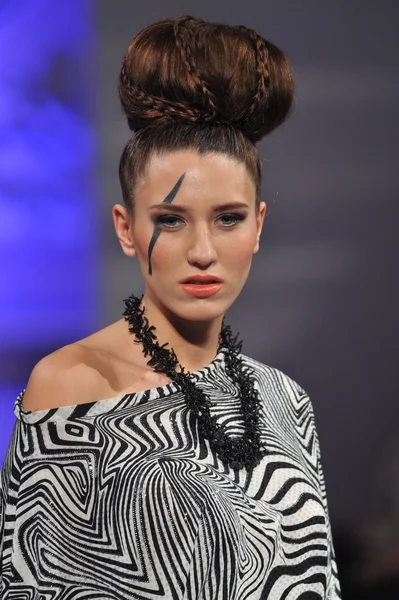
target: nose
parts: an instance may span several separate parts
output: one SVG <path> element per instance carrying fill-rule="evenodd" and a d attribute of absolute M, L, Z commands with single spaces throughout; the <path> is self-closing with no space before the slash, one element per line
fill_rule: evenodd
<path fill-rule="evenodd" d="M 199 268 L 206 268 L 215 262 L 217 258 L 217 254 L 213 239 L 208 227 L 204 224 L 197 227 L 191 238 L 187 255 L 188 261 L 190 264 Z"/>

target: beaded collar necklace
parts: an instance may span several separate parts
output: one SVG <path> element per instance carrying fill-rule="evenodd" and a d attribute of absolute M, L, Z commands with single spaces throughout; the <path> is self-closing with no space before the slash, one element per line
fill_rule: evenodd
<path fill-rule="evenodd" d="M 154 332 L 156 327 L 150 326 L 144 311 L 140 306 L 143 296 L 137 298 L 133 294 L 124 301 L 126 308 L 123 315 L 129 324 L 129 331 L 135 335 L 137 339 L 136 343 L 142 343 L 144 357 L 151 356 L 147 364 L 153 368 L 155 372 L 159 373 L 163 372 L 176 383 L 185 396 L 187 406 L 197 417 L 200 434 L 208 440 L 212 449 L 224 463 L 235 469 L 244 467 L 248 470 L 253 469 L 261 460 L 266 451 L 260 449 L 260 436 L 259 419 L 260 399 L 251 377 L 253 371 L 249 369 L 245 371 L 239 356 L 242 346 L 242 341 L 238 341 L 238 334 L 233 338 L 230 326 L 226 325 L 224 317 L 219 335 L 218 354 L 224 349 L 227 372 L 232 381 L 240 390 L 241 406 L 245 427 L 245 433 L 239 438 L 229 436 L 226 432 L 226 425 L 217 423 L 216 416 L 211 416 L 210 411 L 211 402 L 203 392 L 190 378 L 190 373 L 181 366 L 173 349 L 166 349 L 167 343 L 160 345 Z M 180 372 L 176 372 L 176 366 L 180 366 Z"/>

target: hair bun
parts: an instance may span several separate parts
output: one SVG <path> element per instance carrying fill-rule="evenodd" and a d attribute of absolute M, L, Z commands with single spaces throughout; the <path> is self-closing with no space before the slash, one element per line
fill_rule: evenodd
<path fill-rule="evenodd" d="M 145 127 L 153 127 L 178 121 L 188 123 L 225 123 L 241 131 L 254 143 L 272 131 L 286 119 L 292 105 L 294 93 L 291 72 L 286 56 L 280 49 L 260 36 L 255 31 L 242 26 L 232 26 L 207 22 L 201 19 L 185 15 L 174 20 L 165 20 L 154 23 L 145 28 L 132 40 L 122 64 L 119 85 L 119 96 L 131 130 L 135 131 Z"/>

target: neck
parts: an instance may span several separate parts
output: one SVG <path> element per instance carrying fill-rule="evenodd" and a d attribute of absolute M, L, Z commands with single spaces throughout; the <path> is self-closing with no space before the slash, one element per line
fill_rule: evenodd
<path fill-rule="evenodd" d="M 163 306 L 162 310 L 146 293 L 142 300 L 141 307 L 145 309 L 144 316 L 149 320 L 149 325 L 155 327 L 155 334 L 160 345 L 167 343 L 167 348 L 174 350 L 180 364 L 187 371 L 193 372 L 209 364 L 216 357 L 223 317 L 222 315 L 210 321 L 188 321 L 167 310 Z"/>

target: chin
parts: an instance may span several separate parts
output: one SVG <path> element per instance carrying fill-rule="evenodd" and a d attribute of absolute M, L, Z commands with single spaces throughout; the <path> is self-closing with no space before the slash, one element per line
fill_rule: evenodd
<path fill-rule="evenodd" d="M 207 322 L 219 318 L 229 307 L 231 303 L 228 304 L 225 300 L 213 298 L 201 299 L 193 297 L 186 299 L 177 299 L 174 301 L 165 303 L 161 300 L 159 301 L 166 311 L 179 318 L 180 319 L 190 321 L 202 321 Z"/>
<path fill-rule="evenodd" d="M 214 307 L 206 307 L 196 306 L 190 310 L 182 311 L 181 318 L 182 318 L 188 321 L 203 322 L 209 322 L 219 318 L 226 312 L 227 308 L 212 306 Z"/>
<path fill-rule="evenodd" d="M 203 299 L 193 297 L 183 301 L 176 301 L 174 307 L 169 309 L 175 314 L 181 318 L 190 321 L 202 321 L 207 322 L 216 319 L 225 314 L 234 302 L 237 296 L 226 299 L 227 298 L 217 298 L 216 296 Z"/>

